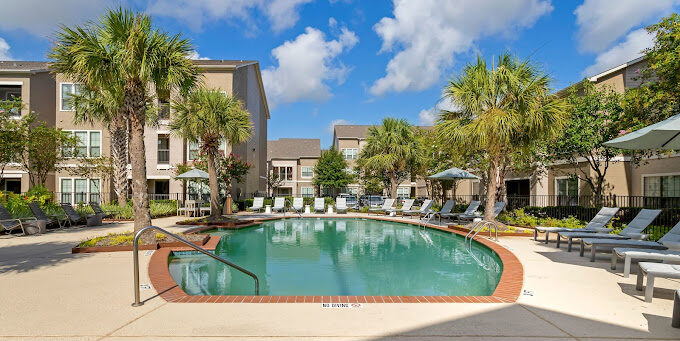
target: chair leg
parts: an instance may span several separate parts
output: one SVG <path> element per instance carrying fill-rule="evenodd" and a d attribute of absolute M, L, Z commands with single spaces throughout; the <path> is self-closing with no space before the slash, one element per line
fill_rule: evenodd
<path fill-rule="evenodd" d="M 611 264 L 610 268 L 612 269 L 610 270 L 616 270 L 618 257 L 617 253 L 612 250 Z"/>
<path fill-rule="evenodd" d="M 548 244 L 549 242 L 549 231 L 546 231 L 545 234 L 545 244 Z"/>
<path fill-rule="evenodd" d="M 627 278 L 629 277 L 630 273 L 631 265 L 632 261 L 632 257 L 626 255 L 624 261 L 624 277 Z"/>
<path fill-rule="evenodd" d="M 590 256 L 590 262 L 595 262 L 596 255 L 596 251 L 597 249 L 595 245 L 591 245 Z"/>
<path fill-rule="evenodd" d="M 585 246 L 585 245 L 582 239 L 580 242 L 580 245 L 579 256 L 582 257 L 584 256 Z"/>
<path fill-rule="evenodd" d="M 640 291 L 643 290 L 643 284 L 644 274 L 642 268 L 639 268 L 638 270 L 636 284 L 636 290 Z"/>
<path fill-rule="evenodd" d="M 648 302 L 652 302 L 654 286 L 654 282 L 655 276 L 648 274 L 647 279 L 647 281 L 645 291 L 645 301 Z"/>
<path fill-rule="evenodd" d="M 560 237 L 559 233 L 556 233 L 556 248 L 560 248 L 561 240 L 561 235 Z"/>
<path fill-rule="evenodd" d="M 570 237 L 568 239 L 568 252 L 571 252 L 572 251 L 573 239 L 574 238 Z"/>
<path fill-rule="evenodd" d="M 537 241 L 538 234 L 538 230 L 534 228 L 534 240 Z"/>

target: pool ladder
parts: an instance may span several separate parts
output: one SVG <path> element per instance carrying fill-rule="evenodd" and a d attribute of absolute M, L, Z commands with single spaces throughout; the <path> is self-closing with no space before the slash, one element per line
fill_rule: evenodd
<path fill-rule="evenodd" d="M 419 218 L 419 221 L 418 226 L 423 228 L 421 229 L 425 229 L 427 225 L 431 220 L 433 218 L 436 216 L 436 212 L 429 210 L 425 215 Z"/>
<path fill-rule="evenodd" d="M 140 299 L 139 270 L 138 242 L 141 235 L 145 232 L 152 229 L 159 231 L 196 250 L 237 270 L 253 278 L 255 286 L 255 295 L 259 295 L 259 279 L 255 274 L 237 265 L 214 254 L 198 246 L 179 236 L 159 227 L 151 225 L 153 226 L 147 226 L 139 230 L 135 235 L 133 242 L 133 253 L 134 275 L 134 298 L 135 300 L 132 306 L 137 307 L 144 304 Z"/>
<path fill-rule="evenodd" d="M 285 201 L 290 204 L 290 207 L 295 211 L 299 218 L 302 218 L 301 214 L 295 207 L 292 202 L 289 201 L 291 200 L 286 199 Z M 284 217 L 285 215 L 285 211 L 286 211 L 284 208 L 283 213 L 284 211 Z"/>
<path fill-rule="evenodd" d="M 498 226 L 496 221 L 492 221 L 480 220 L 482 221 L 475 222 L 470 230 L 465 237 L 465 244 L 468 249 L 471 249 L 472 241 L 477 235 L 484 227 L 489 226 L 489 238 L 493 237 L 492 236 L 492 226 L 495 233 L 495 238 L 494 236 L 495 241 L 498 241 Z"/>

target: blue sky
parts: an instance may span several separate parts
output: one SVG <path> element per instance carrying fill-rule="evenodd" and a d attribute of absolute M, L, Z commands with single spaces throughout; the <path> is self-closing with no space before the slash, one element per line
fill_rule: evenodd
<path fill-rule="evenodd" d="M 375 124 L 387 116 L 406 118 L 414 124 L 430 124 L 437 109 L 451 105 L 440 101 L 442 87 L 468 63 L 480 55 L 487 59 L 506 51 L 533 60 L 554 78 L 553 88 L 560 89 L 583 78 L 637 57 L 653 40 L 642 28 L 677 10 L 680 0 L 592 0 L 578 1 L 522 0 L 396 0 L 392 1 L 364 0 L 66 0 L 55 1 L 24 0 L 5 4 L 0 12 L 0 59 L 44 60 L 58 24 L 72 25 L 95 19 L 108 7 L 122 5 L 151 13 L 156 25 L 171 33 L 180 32 L 192 40 L 199 58 L 222 59 L 252 59 L 260 61 L 271 112 L 268 138 L 293 137 L 321 138 L 323 148 L 331 145 L 332 123 Z"/>

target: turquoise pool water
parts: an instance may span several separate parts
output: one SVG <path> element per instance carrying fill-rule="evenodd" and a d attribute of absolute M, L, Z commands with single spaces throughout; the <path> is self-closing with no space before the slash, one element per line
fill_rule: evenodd
<path fill-rule="evenodd" d="M 502 270 L 502 263 L 496 254 L 485 246 L 474 242 L 470 253 L 464 245 L 464 237 L 435 230 L 422 230 L 413 225 L 362 219 L 288 219 L 265 222 L 254 227 L 234 231 L 222 230 L 208 231 L 213 235 L 221 235 L 222 239 L 215 250 L 218 255 L 253 272 L 260 278 L 260 295 L 388 295 L 392 296 L 461 295 L 490 295 L 498 283 Z M 251 278 L 210 258 L 195 252 L 179 252 L 174 255 L 169 264 L 170 273 L 176 282 L 190 295 L 252 295 L 255 287 Z"/>

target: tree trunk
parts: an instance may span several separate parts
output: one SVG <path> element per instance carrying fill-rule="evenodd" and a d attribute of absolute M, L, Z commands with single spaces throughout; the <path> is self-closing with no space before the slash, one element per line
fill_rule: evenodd
<path fill-rule="evenodd" d="M 484 214 L 484 220 L 491 221 L 495 220 L 494 212 L 494 208 L 496 196 L 497 185 L 497 177 L 498 173 L 497 164 L 495 161 L 492 161 L 488 171 L 488 182 L 486 190 L 486 198 Z"/>
<path fill-rule="evenodd" d="M 146 119 L 144 85 L 137 82 L 127 82 L 124 103 L 126 111 L 130 124 L 130 152 L 132 172 L 132 178 L 134 226 L 135 233 L 142 228 L 151 225 L 151 220 L 149 206 L 148 190 L 146 166 L 146 158 L 144 138 L 145 120 Z"/>
<path fill-rule="evenodd" d="M 128 137 L 127 130 L 127 121 L 123 113 L 119 113 L 112 121 L 109 128 L 111 136 L 111 152 L 113 168 L 113 183 L 114 191 L 118 205 L 123 206 L 127 205 L 127 182 L 127 171 L 128 157 L 127 141 Z"/>
<path fill-rule="evenodd" d="M 215 162 L 215 156 L 213 152 L 207 152 L 207 165 L 209 177 L 210 197 L 210 203 L 211 211 L 209 219 L 212 220 L 217 220 L 221 216 L 221 212 L 219 206 L 219 187 L 217 177 Z"/>
<path fill-rule="evenodd" d="M 390 197 L 393 198 L 397 198 L 397 187 L 398 187 L 396 174 L 392 173 L 390 175 Z"/>

